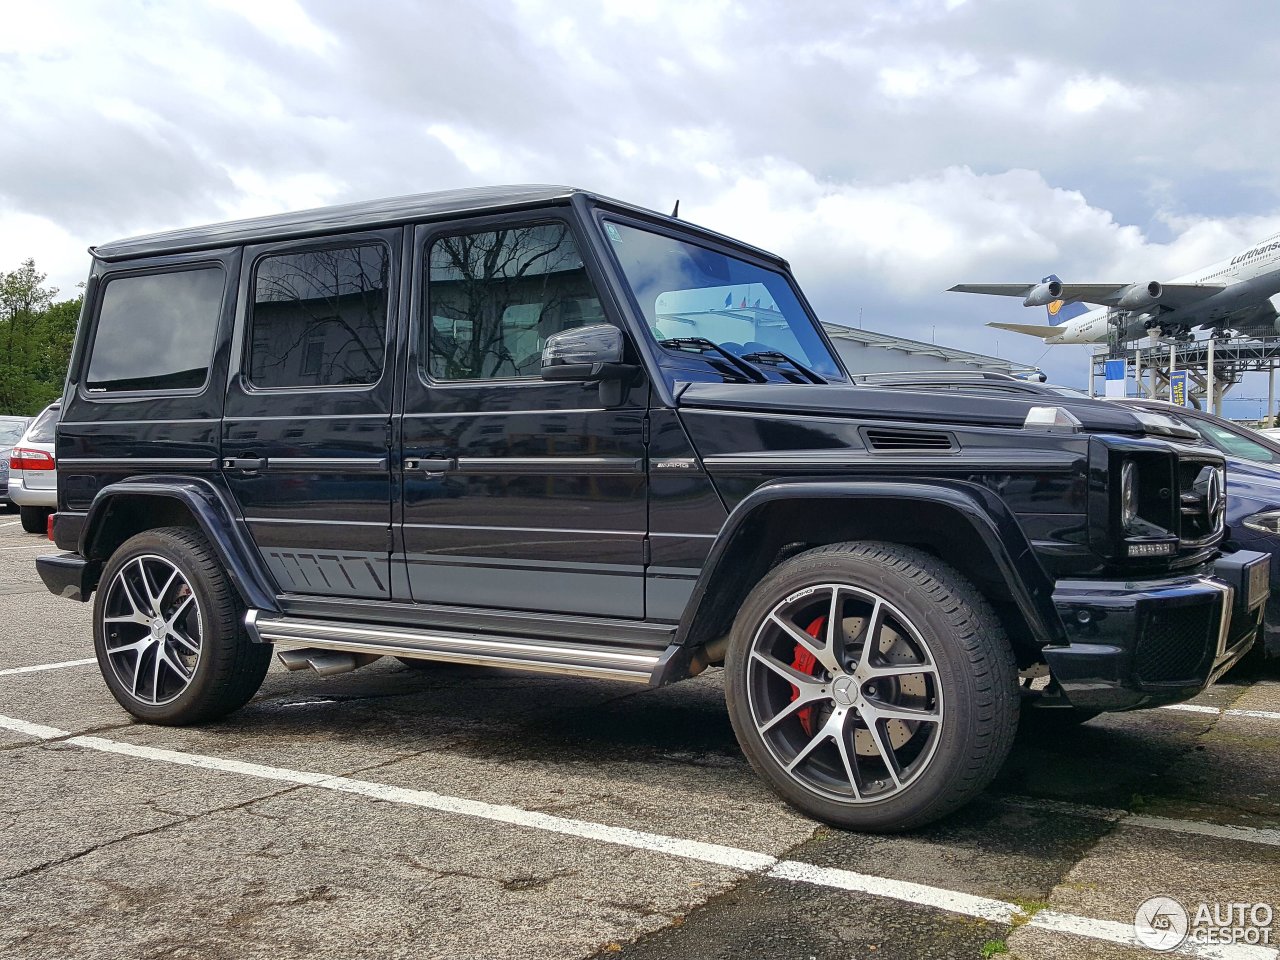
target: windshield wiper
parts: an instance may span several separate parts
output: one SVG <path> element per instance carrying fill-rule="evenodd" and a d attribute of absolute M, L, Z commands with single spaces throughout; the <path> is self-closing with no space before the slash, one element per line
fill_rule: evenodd
<path fill-rule="evenodd" d="M 711 340 L 704 337 L 680 337 L 666 339 L 658 341 L 661 346 L 673 349 L 680 349 L 686 347 L 696 347 L 703 351 L 710 350 L 719 354 L 751 381 L 757 383 L 768 383 L 768 377 L 757 367 Z"/>
<path fill-rule="evenodd" d="M 753 362 L 777 363 L 782 362 L 788 363 L 799 373 L 810 382 L 816 384 L 827 384 L 826 380 L 815 372 L 781 351 L 770 349 L 742 355 L 742 359 Z"/>

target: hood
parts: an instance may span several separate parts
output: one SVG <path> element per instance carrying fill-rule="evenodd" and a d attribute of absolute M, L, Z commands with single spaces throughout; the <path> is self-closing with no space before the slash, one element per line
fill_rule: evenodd
<path fill-rule="evenodd" d="M 1226 460 L 1227 464 L 1227 488 L 1229 496 L 1254 500 L 1280 502 L 1280 465 L 1261 464 L 1254 461 L 1228 456 Z"/>
<path fill-rule="evenodd" d="M 821 385 L 772 383 L 762 384 L 731 384 L 696 382 L 677 386 L 677 403 L 681 407 L 822 415 L 843 415 L 899 421 L 914 421 L 935 426 L 948 424 L 1020 428 L 1032 407 L 1055 406 L 1068 409 L 1088 432 L 1144 435 L 1143 423 L 1128 408 L 1096 399 L 1041 396 L 988 395 L 833 384 Z"/>

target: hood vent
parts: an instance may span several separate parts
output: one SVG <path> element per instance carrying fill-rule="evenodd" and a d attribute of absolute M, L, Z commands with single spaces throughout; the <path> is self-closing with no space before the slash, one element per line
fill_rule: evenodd
<path fill-rule="evenodd" d="M 946 452 L 958 449 L 953 437 L 948 433 L 891 428 L 864 428 L 863 435 L 869 449 L 879 452 Z"/>

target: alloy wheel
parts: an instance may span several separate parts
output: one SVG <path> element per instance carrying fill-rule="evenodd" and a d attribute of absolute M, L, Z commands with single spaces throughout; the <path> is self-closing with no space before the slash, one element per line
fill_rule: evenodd
<path fill-rule="evenodd" d="M 200 661 L 203 631 L 200 605 L 188 580 L 171 561 L 156 555 L 141 555 L 130 560 L 114 575 L 105 599 L 103 623 L 106 657 L 117 679 L 134 699 L 151 706 L 171 703 L 189 687 Z"/>
<path fill-rule="evenodd" d="M 763 620 L 752 641 L 747 669 L 748 702 L 757 734 L 783 771 L 804 788 L 841 803 L 873 803 L 901 793 L 920 776 L 936 752 L 944 720 L 943 693 L 935 660 L 926 638 L 897 607 L 873 592 L 849 584 L 828 583 L 799 590 L 778 603 Z"/>

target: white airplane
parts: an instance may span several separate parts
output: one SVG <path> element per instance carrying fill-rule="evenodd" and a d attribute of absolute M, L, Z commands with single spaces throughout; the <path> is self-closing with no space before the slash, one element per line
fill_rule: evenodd
<path fill-rule="evenodd" d="M 1042 338 L 1046 344 L 1099 343 L 1118 331 L 1121 342 L 1144 336 L 1190 340 L 1192 328 L 1212 328 L 1215 336 L 1226 336 L 1230 330 L 1237 335 L 1259 338 L 1280 335 L 1280 320 L 1270 298 L 1280 293 L 1280 233 L 1255 244 L 1234 257 L 1166 283 L 1157 281 L 1129 283 L 1065 283 L 1052 274 L 1037 284 L 958 284 L 948 291 L 1022 297 L 1024 306 L 1046 306 L 1050 326 L 992 322 L 988 326 Z M 1088 311 L 1081 302 L 1103 305 Z"/>

